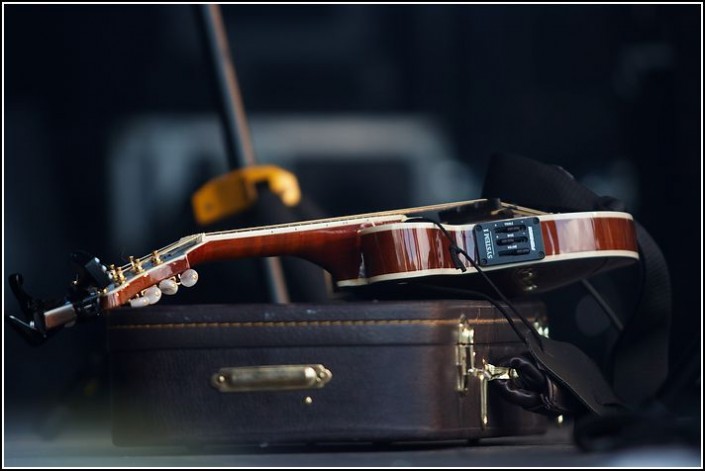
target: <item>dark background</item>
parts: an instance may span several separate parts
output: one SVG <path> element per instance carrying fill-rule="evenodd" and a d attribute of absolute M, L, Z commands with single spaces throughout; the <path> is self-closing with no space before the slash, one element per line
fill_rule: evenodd
<path fill-rule="evenodd" d="M 628 208 L 660 244 L 671 269 L 674 304 L 670 363 L 674 369 L 701 353 L 701 174 L 701 7 L 697 5 L 373 6 L 227 6 L 222 7 L 247 112 L 252 116 L 293 116 L 422 117 L 433 122 L 450 145 L 450 154 L 481 180 L 492 152 L 512 152 L 564 167 L 594 189 L 626 200 Z M 127 248 L 114 242 L 112 222 L 109 156 L 116 156 L 115 133 L 144 116 L 215 117 L 219 104 L 191 6 L 3 6 L 4 36 L 4 313 L 17 313 L 6 282 L 8 273 L 23 272 L 29 292 L 46 297 L 60 297 L 72 274 L 66 256 L 79 247 L 114 262 Z M 62 332 L 40 349 L 28 348 L 12 331 L 4 330 L 5 424 L 44 427 L 59 403 L 103 403 L 108 385 L 101 380 L 104 370 L 105 328 L 100 322 Z M 389 185 L 390 176 L 405 169 L 362 161 L 353 169 L 335 166 L 331 157 L 331 166 L 302 164 L 299 168 L 303 189 L 331 215 L 395 208 L 412 198 Z M 149 235 L 147 244 L 128 247 L 139 256 L 197 229 L 187 209 L 190 192 L 215 174 L 212 168 L 201 168 L 184 190 L 183 198 L 171 202 L 181 215 L 143 227 L 144 221 L 119 221 Z M 241 289 L 214 292 L 206 287 L 189 301 L 216 302 L 266 301 L 262 284 L 251 280 Z M 138 174 L 124 174 L 122 191 L 149 194 L 148 168 Z M 349 176 L 344 185 L 330 182 L 331 168 Z M 477 182 L 468 182 L 466 199 L 479 197 Z"/>

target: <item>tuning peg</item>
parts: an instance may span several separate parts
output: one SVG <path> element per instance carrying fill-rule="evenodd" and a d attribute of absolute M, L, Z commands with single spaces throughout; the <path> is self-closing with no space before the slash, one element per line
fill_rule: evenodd
<path fill-rule="evenodd" d="M 142 296 L 131 299 L 129 302 L 131 307 L 136 308 L 144 307 L 149 305 L 150 303 L 149 299 L 146 297 Z"/>
<path fill-rule="evenodd" d="M 180 280 L 182 285 L 186 287 L 192 287 L 197 283 L 198 279 L 198 273 L 193 269 L 188 269 L 180 275 Z"/>
<path fill-rule="evenodd" d="M 162 263 L 162 260 L 158 251 L 153 251 L 151 255 L 151 260 L 154 266 L 158 265 Z"/>
<path fill-rule="evenodd" d="M 142 266 L 142 263 L 140 259 L 135 259 L 135 257 L 133 256 L 129 256 L 129 260 L 132 267 L 135 273 L 140 273 L 144 272 L 144 270 Z"/>
<path fill-rule="evenodd" d="M 115 270 L 115 278 L 114 278 L 118 284 L 123 284 L 126 280 L 126 278 L 121 267 L 117 267 Z"/>
<path fill-rule="evenodd" d="M 150 305 L 151 304 L 155 304 L 160 300 L 162 295 L 162 291 L 156 286 L 153 286 L 147 289 L 146 289 L 144 293 L 144 297 L 148 299 Z"/>
<path fill-rule="evenodd" d="M 158 286 L 162 293 L 168 295 L 173 295 L 177 293 L 178 289 L 178 283 L 173 279 L 169 278 L 161 281 Z"/>

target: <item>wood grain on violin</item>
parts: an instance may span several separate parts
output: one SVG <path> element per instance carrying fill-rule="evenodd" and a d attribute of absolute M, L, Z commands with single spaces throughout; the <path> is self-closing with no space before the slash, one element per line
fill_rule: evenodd
<path fill-rule="evenodd" d="M 158 251 L 160 264 L 144 257 L 139 271 L 129 264 L 122 268 L 127 280 L 109 286 L 101 300 L 102 309 L 113 308 L 128 302 L 149 287 L 169 278 L 178 283 L 180 273 L 200 264 L 217 260 L 277 256 L 296 256 L 310 261 L 329 271 L 339 288 L 352 288 L 381 283 L 402 283 L 421 279 L 473 286 L 477 284 L 477 270 L 470 261 L 462 259 L 462 270 L 452 255 L 451 246 L 456 245 L 481 265 L 474 229 L 480 224 L 438 224 L 414 219 L 415 214 L 446 207 L 436 206 L 274 226 L 193 235 Z M 545 291 L 639 259 L 632 217 L 628 213 L 612 212 L 583 212 L 558 214 L 532 213 L 542 243 L 540 258 L 528 261 L 510 255 L 496 265 L 486 266 L 482 269 L 503 284 L 501 288 L 509 294 Z M 510 249 L 518 246 L 505 237 L 504 241 Z"/>
<path fill-rule="evenodd" d="M 629 214 L 618 212 L 593 212 L 550 214 L 493 200 L 477 200 L 273 226 L 192 235 L 119 267 L 103 265 L 99 259 L 84 252 L 73 252 L 72 259 L 79 272 L 62 301 L 46 301 L 35 299 L 23 290 L 21 274 L 10 275 L 10 286 L 21 306 L 25 319 L 9 315 L 10 324 L 31 342 L 41 342 L 61 327 L 97 317 L 104 311 L 126 304 L 139 307 L 157 303 L 163 295 L 175 295 L 181 287 L 192 287 L 198 280 L 196 265 L 218 260 L 258 257 L 293 256 L 308 260 L 329 271 L 339 289 L 354 289 L 390 297 L 404 288 L 411 288 L 410 295 L 429 285 L 489 291 L 487 281 L 479 275 L 480 271 L 509 296 L 549 290 L 637 260 L 639 256 L 633 219 Z"/>

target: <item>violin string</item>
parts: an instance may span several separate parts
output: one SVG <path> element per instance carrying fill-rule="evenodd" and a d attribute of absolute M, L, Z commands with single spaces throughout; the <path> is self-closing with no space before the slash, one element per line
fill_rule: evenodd
<path fill-rule="evenodd" d="M 431 211 L 437 211 L 470 204 L 477 201 L 465 201 L 456 203 L 449 203 L 411 208 L 359 214 L 358 215 L 327 218 L 281 224 L 270 225 L 230 230 L 211 232 L 206 235 L 222 235 L 259 230 L 264 230 L 284 228 L 297 226 L 321 224 L 333 222 L 355 221 L 361 219 L 366 219 L 389 216 L 402 216 L 408 213 Z"/>

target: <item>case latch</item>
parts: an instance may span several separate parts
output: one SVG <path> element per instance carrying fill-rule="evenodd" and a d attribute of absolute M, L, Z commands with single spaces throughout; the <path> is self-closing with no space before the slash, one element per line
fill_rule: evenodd
<path fill-rule="evenodd" d="M 461 393 L 467 393 L 471 379 L 474 378 L 480 382 L 480 418 L 481 426 L 484 430 L 488 424 L 488 382 L 497 379 L 507 379 L 519 377 L 517 371 L 511 368 L 496 366 L 486 362 L 483 358 L 481 368 L 476 367 L 476 353 L 474 349 L 474 329 L 470 327 L 466 319 L 461 317 L 458 327 L 458 342 L 456 348 L 456 365 L 458 369 L 458 375 L 457 390 Z"/>

